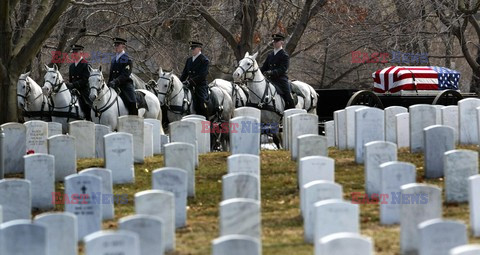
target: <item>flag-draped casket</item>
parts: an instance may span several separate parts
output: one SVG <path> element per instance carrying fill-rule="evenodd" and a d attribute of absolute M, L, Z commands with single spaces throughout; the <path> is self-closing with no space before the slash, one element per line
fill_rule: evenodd
<path fill-rule="evenodd" d="M 389 92 L 393 93 L 402 90 L 442 90 L 449 89 L 458 90 L 458 85 L 460 78 L 460 72 L 443 67 L 433 66 L 393 66 L 378 70 L 372 74 L 374 81 L 374 92 L 382 93 Z"/>

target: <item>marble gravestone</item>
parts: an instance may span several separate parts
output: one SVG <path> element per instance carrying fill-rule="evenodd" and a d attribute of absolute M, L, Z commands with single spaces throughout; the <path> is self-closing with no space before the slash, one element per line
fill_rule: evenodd
<path fill-rule="evenodd" d="M 112 172 L 110 169 L 102 168 L 88 168 L 79 172 L 80 175 L 93 175 L 101 178 L 102 184 L 102 199 L 101 197 L 102 205 L 102 219 L 107 220 L 114 219 L 114 208 L 115 198 L 113 192 L 112 176 Z"/>
<path fill-rule="evenodd" d="M 122 230 L 113 231 L 109 230 L 110 231 L 98 231 L 94 233 L 90 234 L 84 238 L 85 248 L 85 255 L 111 255 L 115 254 L 136 255 L 140 255 L 140 242 L 138 234 L 130 231 Z"/>
<path fill-rule="evenodd" d="M 161 219 L 157 217 L 148 215 L 133 215 L 131 216 L 124 217 L 118 220 L 119 229 L 129 231 L 138 234 L 139 238 L 140 255 L 163 255 L 165 250 L 164 243 L 164 235 L 165 233 L 163 223 Z"/>
<path fill-rule="evenodd" d="M 0 182 L 0 205 L 2 206 L 3 214 L 3 222 L 6 222 L 19 219 L 31 219 L 32 203 L 31 184 L 29 180 L 19 179 L 2 179 Z"/>
<path fill-rule="evenodd" d="M 34 220 L 34 224 L 40 225 L 46 227 L 47 253 L 49 255 L 77 255 L 78 250 L 77 245 L 77 233 L 78 229 L 77 220 L 76 216 L 70 213 L 66 212 L 58 212 L 54 213 L 45 213 L 37 215 Z"/>
<path fill-rule="evenodd" d="M 95 123 L 88 121 L 81 120 L 79 121 L 68 122 L 69 128 L 69 134 L 75 138 L 76 144 L 77 159 L 86 158 L 95 158 Z"/>
<path fill-rule="evenodd" d="M 336 146 L 341 150 L 346 150 L 347 148 L 347 139 L 346 132 L 347 134 L 346 121 L 346 117 L 345 110 L 338 110 L 334 112 L 334 120 L 335 132 Z"/>
<path fill-rule="evenodd" d="M 298 186 L 302 187 L 309 182 L 319 180 L 334 181 L 334 160 L 331 158 L 320 156 L 309 156 L 301 159 L 298 168 Z M 303 193 L 303 189 L 300 189 L 300 194 L 301 204 L 300 208 L 303 213 L 305 205 L 303 200 L 304 196 Z"/>
<path fill-rule="evenodd" d="M 4 174 L 11 173 L 24 173 L 24 161 L 23 156 L 27 153 L 26 146 L 26 126 L 22 124 L 18 123 L 14 123 L 10 122 L 2 125 L 0 127 L 3 131 L 4 135 L 4 145 L 5 151 L 3 155 L 5 159 L 4 164 Z"/>
<path fill-rule="evenodd" d="M 232 155 L 227 158 L 227 165 L 228 173 L 249 173 L 254 174 L 260 177 L 260 157 L 256 155 L 248 154 L 234 154 L 236 155 Z"/>
<path fill-rule="evenodd" d="M 418 225 L 419 247 L 419 254 L 426 255 L 449 255 L 449 250 L 458 246 L 468 244 L 467 229 L 465 224 L 457 221 L 437 219 L 433 219 L 422 222 Z"/>
<path fill-rule="evenodd" d="M 32 202 L 32 207 L 43 210 L 47 210 L 51 209 L 55 206 L 52 202 L 52 195 L 55 191 L 55 177 L 54 156 L 46 154 L 38 153 L 33 154 L 24 156 L 25 162 L 25 179 L 30 181 L 31 186 Z"/>
<path fill-rule="evenodd" d="M 458 109 L 458 105 L 452 105 L 448 106 L 445 106 L 441 108 L 441 125 L 448 126 L 454 129 L 455 143 L 456 144 L 460 143 L 459 142 L 459 124 Z"/>
<path fill-rule="evenodd" d="M 380 174 L 381 171 L 380 166 L 383 163 L 397 160 L 397 145 L 391 142 L 380 141 L 368 142 L 364 147 L 365 177 L 365 181 L 366 193 L 370 196 L 380 193 L 380 181 L 381 183 Z"/>
<path fill-rule="evenodd" d="M 347 149 L 354 149 L 355 147 L 355 111 L 359 109 L 365 108 L 369 108 L 368 107 L 359 105 L 352 105 L 354 106 L 349 106 L 345 108 L 345 117 L 346 135 Z"/>
<path fill-rule="evenodd" d="M 48 153 L 54 157 L 55 175 L 55 182 L 63 181 L 66 176 L 77 173 L 77 159 L 76 152 L 75 139 L 73 136 L 65 135 L 56 135 L 54 136 L 50 136 L 48 140 Z"/>
<path fill-rule="evenodd" d="M 374 255 L 374 247 L 372 240 L 368 237 L 362 236 L 356 233 L 347 233 L 338 233 L 329 235 L 319 240 L 315 245 L 315 255 Z"/>
<path fill-rule="evenodd" d="M 57 122 L 47 122 L 48 128 L 48 137 L 50 137 L 56 135 L 61 135 L 62 133 L 62 124 Z"/>
<path fill-rule="evenodd" d="M 408 109 L 404 107 L 400 106 L 391 106 L 384 109 L 385 117 L 385 141 L 390 142 L 397 144 L 396 120 L 396 114 L 407 113 Z"/>
<path fill-rule="evenodd" d="M 328 148 L 327 137 L 315 134 L 307 134 L 303 135 L 297 137 L 297 161 L 304 157 L 311 156 L 328 156 Z"/>
<path fill-rule="evenodd" d="M 436 186 L 425 184 L 411 183 L 401 186 L 401 195 L 402 197 L 400 215 L 400 242 L 401 254 L 418 254 L 419 244 L 418 224 L 430 219 L 441 218 L 442 214 L 442 206 L 441 189 Z"/>
<path fill-rule="evenodd" d="M 478 237 L 480 236 L 480 175 L 476 174 L 469 177 L 468 180 L 468 193 L 469 205 L 470 219 L 470 223 L 473 234 L 473 236 Z"/>
<path fill-rule="evenodd" d="M 65 211 L 73 214 L 77 216 L 78 228 L 78 234 L 77 236 L 79 241 L 81 240 L 86 236 L 102 229 L 102 207 L 101 203 L 102 197 L 102 178 L 88 174 L 81 175 L 79 174 L 73 174 L 65 178 L 65 194 L 70 201 L 65 201 Z"/>
<path fill-rule="evenodd" d="M 145 122 L 144 125 L 144 145 L 145 157 L 151 157 L 154 155 L 153 148 L 154 147 L 153 140 L 153 124 L 152 124 Z"/>
<path fill-rule="evenodd" d="M 153 125 L 152 133 L 153 131 L 153 137 L 152 135 L 153 143 L 153 151 L 154 155 L 158 155 L 161 154 L 161 134 L 163 134 L 163 129 L 161 125 L 161 121 L 156 119 L 150 119 L 148 118 L 143 120 L 145 121 L 143 122 L 148 123 Z"/>
<path fill-rule="evenodd" d="M 0 179 L 2 179 L 4 178 L 5 166 L 5 157 L 4 155 L 6 154 L 5 149 L 4 142 L 5 136 L 0 127 Z"/>
<path fill-rule="evenodd" d="M 187 171 L 179 168 L 169 167 L 165 167 L 163 168 L 157 169 L 152 172 L 152 188 L 158 190 L 162 190 L 170 192 L 174 194 L 175 210 L 175 227 L 178 228 L 182 227 L 186 225 L 187 213 L 186 209 L 187 205 L 188 176 Z"/>
<path fill-rule="evenodd" d="M 198 166 L 198 153 L 199 153 L 197 137 L 197 128 L 195 122 L 189 121 L 176 121 L 169 124 L 170 140 L 171 143 L 178 142 L 186 143 L 190 144 L 194 147 L 195 165 Z"/>
<path fill-rule="evenodd" d="M 32 223 L 30 219 L 26 220 L 14 220 L 0 224 L 0 241 L 4 241 L 0 245 L 0 251 L 3 250 L 2 254 L 9 255 L 31 255 L 33 250 L 35 255 L 47 255 L 47 229 L 43 226 Z"/>
<path fill-rule="evenodd" d="M 180 121 L 186 121 L 195 123 L 195 131 L 196 139 L 198 147 L 198 153 L 200 154 L 204 154 L 210 152 L 210 131 L 209 133 L 207 127 L 210 127 L 210 122 L 197 118 L 185 118 Z"/>
<path fill-rule="evenodd" d="M 295 114 L 302 113 L 307 113 L 307 111 L 303 109 L 299 109 L 293 108 L 294 109 L 289 109 L 284 111 L 283 115 L 282 126 L 283 127 L 282 138 L 284 148 L 287 150 L 291 149 L 291 145 L 289 140 L 288 137 L 289 137 L 291 132 L 290 127 L 288 123 L 289 119 L 288 118 L 293 115 Z"/>
<path fill-rule="evenodd" d="M 446 202 L 468 202 L 468 178 L 479 173 L 478 166 L 479 168 L 478 152 L 469 150 L 453 150 L 445 152 L 443 160 L 444 160 L 445 180 L 445 188 Z"/>
<path fill-rule="evenodd" d="M 104 140 L 105 148 L 104 156 L 105 168 L 112 170 L 112 180 L 114 184 L 133 183 L 135 179 L 134 164 L 133 142 L 133 138 L 131 134 L 122 132 L 118 132 L 116 133 L 112 133 L 104 136 Z"/>
<path fill-rule="evenodd" d="M 459 140 L 460 144 L 478 144 L 478 127 L 477 109 L 480 105 L 480 99 L 476 98 L 468 98 L 460 100 L 457 104 L 458 106 L 459 128 Z"/>
<path fill-rule="evenodd" d="M 48 126 L 47 122 L 35 120 L 31 121 L 23 123 L 26 127 L 26 151 L 32 151 L 36 153 L 48 153 L 47 138 L 48 140 Z"/>
<path fill-rule="evenodd" d="M 358 163 L 363 163 L 364 157 L 364 145 L 369 142 L 376 141 L 383 141 L 385 128 L 384 127 L 384 114 L 383 110 L 376 108 L 362 108 L 355 111 L 355 161 Z"/>
<path fill-rule="evenodd" d="M 444 173 L 444 153 L 451 150 L 455 149 L 454 132 L 453 128 L 445 126 L 438 125 L 434 125 L 428 127 L 424 129 L 424 162 L 425 178 L 429 179 L 443 177 Z"/>
<path fill-rule="evenodd" d="M 246 154 L 259 155 L 260 151 L 260 123 L 256 118 L 252 117 L 237 117 L 229 120 L 230 128 L 229 132 L 230 140 L 230 148 L 232 155 L 237 154 Z"/>
<path fill-rule="evenodd" d="M 409 111 L 410 135 L 410 152 L 415 153 L 423 152 L 424 148 L 424 128 L 432 125 L 436 125 L 436 117 L 437 111 L 436 107 L 432 105 L 418 104 L 409 107 Z"/>
<path fill-rule="evenodd" d="M 396 127 L 395 125 L 396 131 L 396 135 L 397 147 L 400 148 L 409 148 L 410 146 L 410 118 L 409 113 L 402 113 L 396 115 Z"/>
<path fill-rule="evenodd" d="M 161 151 L 163 155 L 164 152 L 164 146 L 169 143 L 169 136 L 162 134 L 160 135 L 161 145 Z"/>
<path fill-rule="evenodd" d="M 342 232 L 360 233 L 359 205 L 348 202 L 338 199 L 329 199 L 317 202 L 314 204 L 315 210 L 313 218 L 314 218 L 314 239 L 316 242 L 322 238 L 331 234 Z"/>
<path fill-rule="evenodd" d="M 104 143 L 104 136 L 110 133 L 111 133 L 110 127 L 105 125 L 97 124 L 95 124 L 95 157 L 98 158 L 104 158 L 104 150 L 105 152 Z"/>
<path fill-rule="evenodd" d="M 257 200 L 242 198 L 235 198 L 222 201 L 220 204 L 220 215 L 219 219 L 220 225 L 220 236 L 224 236 L 234 234 L 246 235 L 261 240 L 261 221 L 260 202 Z"/>
<path fill-rule="evenodd" d="M 456 248 L 451 249 L 449 255 L 476 255 L 480 254 L 480 245 L 476 244 L 466 244 L 468 245 L 463 245 L 455 247 Z"/>
<path fill-rule="evenodd" d="M 310 243 L 314 243 L 314 228 L 315 224 L 314 220 L 315 212 L 315 203 L 321 201 L 329 199 L 343 199 L 343 190 L 342 186 L 336 183 L 330 181 L 316 180 L 318 181 L 313 181 L 306 184 L 302 187 L 304 196 L 300 199 L 302 200 L 304 205 L 303 217 L 304 227 L 304 238 L 305 242 Z"/>
<path fill-rule="evenodd" d="M 261 198 L 260 191 L 260 181 L 258 175 L 251 174 L 247 173 L 233 173 L 231 174 L 227 174 L 222 177 L 222 199 L 225 200 L 233 198 L 247 198 L 261 201 L 260 200 Z"/>
<path fill-rule="evenodd" d="M 335 141 L 335 130 L 334 121 L 328 121 L 326 122 L 325 123 L 325 136 L 327 139 L 327 145 L 328 147 L 332 147 L 336 146 Z"/>
<path fill-rule="evenodd" d="M 290 150 L 291 152 L 291 156 L 293 160 L 297 160 L 299 150 L 298 147 L 298 142 L 297 138 L 302 135 L 313 134 L 318 136 L 318 116 L 314 114 L 304 113 L 295 114 L 290 116 L 291 120 L 291 136 L 287 139 L 290 139 L 289 144 L 291 141 L 291 146 Z"/>
<path fill-rule="evenodd" d="M 135 163 L 144 163 L 145 152 L 144 143 L 144 122 L 142 117 L 129 115 L 125 116 L 118 117 L 118 132 L 123 132 L 131 134 L 133 139 L 133 154 Z M 113 168 L 108 168 L 111 169 Z"/>
<path fill-rule="evenodd" d="M 252 255 L 258 255 L 262 254 L 261 251 L 261 245 L 258 239 L 249 236 L 243 235 L 228 235 L 222 236 L 217 238 L 212 241 L 212 255 L 247 255 L 245 254 Z"/>
<path fill-rule="evenodd" d="M 195 197 L 195 155 L 194 146 L 188 143 L 174 142 L 165 145 L 164 156 L 164 161 L 165 167 L 176 167 L 187 171 L 188 176 L 187 180 L 188 184 L 188 197 Z"/>
<path fill-rule="evenodd" d="M 234 108 L 233 117 L 252 117 L 256 118 L 260 123 L 261 119 L 261 110 L 253 107 L 240 107 L 235 109 Z"/>
<path fill-rule="evenodd" d="M 379 197 L 380 205 L 380 224 L 395 224 L 400 223 L 401 204 L 402 199 L 401 194 L 401 186 L 410 183 L 415 183 L 416 179 L 416 166 L 410 163 L 395 161 L 383 163 L 379 166 L 380 176 L 380 193 Z"/>
<path fill-rule="evenodd" d="M 165 251 L 171 251 L 175 250 L 175 217 L 174 194 L 170 192 L 162 190 L 147 190 L 140 192 L 135 193 L 135 214 L 144 214 L 154 216 L 162 220 L 163 226 L 164 231 L 162 236 L 164 236 L 164 243 Z"/>

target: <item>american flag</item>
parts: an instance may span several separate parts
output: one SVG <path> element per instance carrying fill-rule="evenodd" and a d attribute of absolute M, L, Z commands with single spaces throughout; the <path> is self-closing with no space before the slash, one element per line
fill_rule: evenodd
<path fill-rule="evenodd" d="M 374 82 L 374 92 L 383 93 L 388 91 L 392 93 L 402 90 L 442 90 L 449 89 L 458 90 L 458 85 L 460 78 L 460 72 L 443 67 L 433 66 L 393 66 L 378 70 L 372 74 Z"/>

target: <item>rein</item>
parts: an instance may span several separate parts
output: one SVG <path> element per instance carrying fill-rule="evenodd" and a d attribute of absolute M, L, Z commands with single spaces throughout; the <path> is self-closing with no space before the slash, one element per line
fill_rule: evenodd
<path fill-rule="evenodd" d="M 114 100 L 111 101 L 113 95 L 110 87 L 109 89 L 108 87 L 109 97 L 104 105 L 100 107 L 94 106 L 94 105 L 93 101 L 91 106 L 90 104 L 91 109 L 95 112 L 95 116 L 99 118 L 100 121 L 102 114 L 102 113 L 106 111 L 114 105 L 118 100 L 119 95 L 117 94 Z M 99 88 L 92 86 L 91 85 L 90 90 L 95 89 L 100 97 L 96 97 L 95 101 L 99 101 L 106 96 L 107 92 L 103 93 L 105 89 L 106 85 L 105 81 L 104 80 L 103 75 L 99 74 L 95 74 L 90 76 L 90 77 L 95 76 L 100 76 L 101 78 L 102 86 Z M 119 107 L 117 103 L 118 112 L 118 115 L 120 115 Z M 89 102 L 86 99 L 85 102 Z"/>

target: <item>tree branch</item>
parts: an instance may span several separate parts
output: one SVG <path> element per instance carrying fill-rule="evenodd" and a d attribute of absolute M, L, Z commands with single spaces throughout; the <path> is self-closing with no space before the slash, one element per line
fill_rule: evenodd
<path fill-rule="evenodd" d="M 197 7 L 200 14 L 216 31 L 220 33 L 230 46 L 235 53 L 237 50 L 238 44 L 233 34 L 229 31 L 212 16 L 203 6 Z"/>
<path fill-rule="evenodd" d="M 70 3 L 74 5 L 78 5 L 82 6 L 91 7 L 105 5 L 103 6 L 108 5 L 112 6 L 113 5 L 117 5 L 131 2 L 133 0 L 125 0 L 114 2 L 94 2 L 90 3 L 82 2 L 78 2 L 74 0 L 71 0 Z"/>

